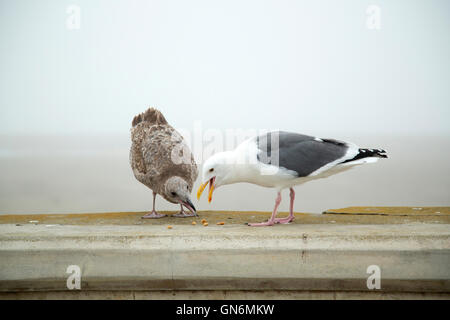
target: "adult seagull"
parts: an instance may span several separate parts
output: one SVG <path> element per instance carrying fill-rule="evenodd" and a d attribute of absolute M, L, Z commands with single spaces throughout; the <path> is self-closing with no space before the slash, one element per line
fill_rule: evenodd
<path fill-rule="evenodd" d="M 372 149 L 360 148 L 353 143 L 340 141 L 333 139 L 323 139 L 296 133 L 280 131 L 274 131 L 245 140 L 235 150 L 217 153 L 206 160 L 203 167 L 203 182 L 196 193 L 199 200 L 204 188 L 209 184 L 209 192 L 208 201 L 211 202 L 213 191 L 220 186 L 234 183 L 245 182 L 256 184 L 261 186 L 275 188 L 277 192 L 274 209 L 268 222 L 249 224 L 249 226 L 271 226 L 277 223 L 284 224 L 289 223 L 294 220 L 293 206 L 295 197 L 293 186 L 312 180 L 324 178 L 352 168 L 357 165 L 375 162 L 380 158 L 387 158 L 386 152 L 381 149 Z M 276 218 L 278 208 L 281 201 L 281 191 L 286 188 L 290 188 L 290 212 L 288 217 L 282 218 Z"/>

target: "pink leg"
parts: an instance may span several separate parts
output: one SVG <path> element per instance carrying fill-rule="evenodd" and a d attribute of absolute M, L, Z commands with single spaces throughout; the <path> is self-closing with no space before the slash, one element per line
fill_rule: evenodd
<path fill-rule="evenodd" d="M 295 219 L 293 211 L 293 207 L 295 198 L 295 192 L 292 187 L 291 189 L 290 187 L 290 212 L 288 217 L 284 218 L 275 218 L 275 223 L 286 224 L 291 222 Z"/>
<path fill-rule="evenodd" d="M 179 213 L 172 215 L 175 217 L 192 217 L 197 215 L 195 214 L 190 212 L 188 213 L 185 211 L 184 210 L 182 205 L 180 204 L 181 209 Z"/>
<path fill-rule="evenodd" d="M 275 224 L 275 217 L 277 213 L 278 208 L 281 202 L 281 192 L 278 192 L 277 198 L 276 198 L 275 202 L 275 206 L 273 210 L 271 218 L 266 222 L 247 224 L 250 226 L 271 226 Z"/>
<path fill-rule="evenodd" d="M 167 216 L 164 214 L 159 214 L 159 213 L 155 211 L 155 204 L 156 194 L 157 193 L 153 192 L 153 208 L 151 212 L 146 214 L 140 218 L 146 219 L 157 218 L 161 218 Z"/>

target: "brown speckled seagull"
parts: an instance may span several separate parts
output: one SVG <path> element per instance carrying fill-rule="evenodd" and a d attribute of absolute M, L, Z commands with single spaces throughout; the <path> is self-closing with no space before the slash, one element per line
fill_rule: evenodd
<path fill-rule="evenodd" d="M 155 199 L 157 194 L 161 195 L 163 198 L 172 203 L 180 204 L 181 211 L 173 216 L 182 217 L 196 216 L 196 210 L 190 199 L 190 194 L 192 190 L 193 184 L 198 175 L 198 170 L 193 156 L 189 148 L 180 134 L 171 126 L 168 123 L 160 111 L 151 107 L 145 112 L 135 116 L 132 122 L 131 135 L 132 143 L 130 153 L 130 162 L 135 178 L 149 188 L 153 190 L 153 210 L 141 218 L 160 218 L 166 216 L 155 211 Z M 184 206 L 191 212 L 185 212 L 182 207 Z"/>

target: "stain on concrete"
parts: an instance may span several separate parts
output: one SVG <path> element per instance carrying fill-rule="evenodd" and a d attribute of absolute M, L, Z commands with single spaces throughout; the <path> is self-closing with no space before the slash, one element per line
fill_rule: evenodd
<path fill-rule="evenodd" d="M 11 214 L 0 214 L 0 224 L 28 225 L 32 220 L 33 224 L 58 225 L 173 225 L 190 225 L 194 228 L 203 227 L 200 222 L 205 218 L 212 225 L 222 221 L 226 221 L 224 228 L 230 225 L 241 225 L 247 223 L 266 221 L 270 216 L 272 212 L 244 211 L 199 211 L 199 217 L 183 218 L 171 217 L 176 211 L 161 211 L 170 216 L 160 219 L 140 219 L 147 212 L 118 212 L 96 213 L 64 214 Z M 450 224 L 450 207 L 423 207 L 419 210 L 412 207 L 351 207 L 349 208 L 327 210 L 324 214 L 295 213 L 296 219 L 290 225 L 301 224 L 346 224 L 350 225 L 361 224 L 389 224 L 422 223 Z M 287 225 L 276 225 L 277 228 L 290 227 Z M 288 214 L 284 212 L 279 212 L 280 217 Z M 193 220 L 198 224 L 192 225 Z"/>
<path fill-rule="evenodd" d="M 426 217 L 435 216 L 450 216 L 450 207 L 346 207 L 348 208 L 334 209 L 330 209 L 322 213 L 325 214 L 336 214 L 359 215 L 372 215 L 395 216 L 422 216 Z"/>

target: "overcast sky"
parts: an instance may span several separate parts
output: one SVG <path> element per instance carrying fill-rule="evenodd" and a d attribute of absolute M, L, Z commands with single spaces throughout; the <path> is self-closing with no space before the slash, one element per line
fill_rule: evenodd
<path fill-rule="evenodd" d="M 337 1 L 287 1 L 213 1 L 209 0 L 171 1 L 98 1 L 0 0 L 0 133 L 7 134 L 115 133 L 128 134 L 132 117 L 150 106 L 159 107 L 174 127 L 192 129 L 194 121 L 202 121 L 203 128 L 277 128 L 319 135 L 325 132 L 346 132 L 388 134 L 427 134 L 450 135 L 450 105 L 450 2 L 445 0 Z M 372 3 L 381 9 L 380 30 L 372 30 L 367 27 L 367 9 Z M 68 29 L 68 5 L 77 5 L 81 10 L 80 29 Z"/>
<path fill-rule="evenodd" d="M 387 149 L 390 158 L 379 163 L 299 187 L 295 210 L 313 212 L 354 205 L 449 205 L 450 81 L 450 0 L 307 0 L 188 0 L 87 0 L 0 0 L 0 213 L 139 211 L 148 210 L 151 204 L 151 191 L 135 180 L 128 162 L 131 118 L 151 106 L 158 107 L 173 126 L 187 137 L 200 165 L 207 149 L 216 144 L 208 142 L 208 137 L 230 133 L 279 129 L 354 142 L 364 147 Z M 205 198 L 194 203 L 199 210 L 271 210 L 275 191 L 246 184 L 227 186 L 215 193 L 214 204 L 208 204 Z M 176 206 L 158 198 L 158 210 L 177 210 Z M 279 210 L 289 210 L 286 194 Z"/>

